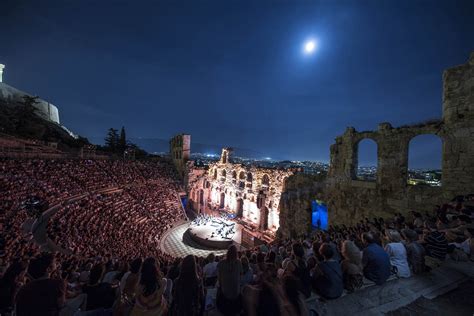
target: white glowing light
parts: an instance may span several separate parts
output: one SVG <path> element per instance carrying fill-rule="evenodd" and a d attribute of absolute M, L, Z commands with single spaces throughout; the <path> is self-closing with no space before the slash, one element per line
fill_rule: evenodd
<path fill-rule="evenodd" d="M 307 54 L 311 54 L 316 50 L 317 46 L 317 42 L 315 40 L 311 39 L 311 40 L 306 41 L 304 45 L 304 52 Z"/>

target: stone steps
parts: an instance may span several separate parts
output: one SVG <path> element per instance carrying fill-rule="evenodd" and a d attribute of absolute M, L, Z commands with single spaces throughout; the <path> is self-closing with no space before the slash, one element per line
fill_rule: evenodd
<path fill-rule="evenodd" d="M 471 278 L 474 278 L 474 264 L 471 262 L 456 263 L 452 261 L 447 261 L 440 267 L 433 270 L 429 273 L 412 277 L 407 279 L 398 279 L 388 282 L 381 286 L 370 286 L 332 301 L 320 301 L 317 297 L 307 301 L 308 306 L 320 315 L 339 315 L 350 314 L 351 316 L 360 315 L 381 315 L 407 305 L 421 297 L 431 299 L 457 288 L 459 284 Z"/>

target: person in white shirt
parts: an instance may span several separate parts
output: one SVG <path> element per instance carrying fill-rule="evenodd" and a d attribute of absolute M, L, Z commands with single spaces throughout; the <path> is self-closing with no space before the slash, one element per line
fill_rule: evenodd
<path fill-rule="evenodd" d="M 213 286 L 217 280 L 217 268 L 218 262 L 215 261 L 215 257 L 214 253 L 210 253 L 207 258 L 207 262 L 208 262 L 203 268 L 204 285 L 207 286 Z"/>
<path fill-rule="evenodd" d="M 407 254 L 405 246 L 401 242 L 401 237 L 398 231 L 394 230 L 387 230 L 386 235 L 387 240 L 388 239 L 389 243 L 385 245 L 385 251 L 389 254 L 390 262 L 392 266 L 396 267 L 397 271 L 397 276 L 403 278 L 407 278 L 411 276 L 410 268 L 409 267 L 407 258 Z"/>

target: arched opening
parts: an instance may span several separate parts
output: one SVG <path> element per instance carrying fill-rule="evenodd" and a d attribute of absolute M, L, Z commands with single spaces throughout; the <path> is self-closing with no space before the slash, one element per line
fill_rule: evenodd
<path fill-rule="evenodd" d="M 261 192 L 260 192 L 257 197 L 257 208 L 262 208 L 265 204 L 266 195 Z"/>
<path fill-rule="evenodd" d="M 238 172 L 234 171 L 232 173 L 232 179 L 237 179 L 237 173 Z"/>
<path fill-rule="evenodd" d="M 311 221 L 312 229 L 321 230 L 327 230 L 328 226 L 328 210 L 327 205 L 323 202 L 319 200 L 315 200 L 311 202 Z"/>
<path fill-rule="evenodd" d="M 269 211 L 267 207 L 263 207 L 262 209 L 261 207 L 260 218 L 260 225 L 259 225 L 261 230 L 267 230 L 268 228 L 268 221 Z"/>
<path fill-rule="evenodd" d="M 414 137 L 410 140 L 408 148 L 408 177 L 407 181 L 409 185 L 418 185 L 441 186 L 442 182 L 442 140 L 439 136 L 431 134 L 423 134 Z"/>
<path fill-rule="evenodd" d="M 252 173 L 248 172 L 250 173 L 247 173 L 247 182 L 252 182 L 253 180 L 253 178 Z"/>
<path fill-rule="evenodd" d="M 252 184 L 253 178 L 252 173 L 248 172 L 250 173 L 247 173 L 247 188 L 252 188 Z"/>
<path fill-rule="evenodd" d="M 244 189 L 245 187 L 245 179 L 246 177 L 244 172 L 242 170 L 239 174 L 239 188 Z"/>
<path fill-rule="evenodd" d="M 263 178 L 262 176 L 262 186 L 268 187 L 270 183 L 270 179 L 268 175 L 267 174 L 264 174 Z"/>
<path fill-rule="evenodd" d="M 214 169 L 213 178 L 214 180 L 217 179 L 217 169 Z"/>
<path fill-rule="evenodd" d="M 377 148 L 377 144 L 374 140 L 367 138 L 360 140 L 356 146 L 357 154 L 357 158 L 354 165 L 355 177 L 356 180 L 367 181 L 376 181 L 377 177 L 377 169 L 378 161 Z"/>
<path fill-rule="evenodd" d="M 243 215 L 243 200 L 244 199 L 241 198 L 237 199 L 237 207 L 236 214 L 237 212 L 237 217 L 242 217 Z"/>
<path fill-rule="evenodd" d="M 220 207 L 221 209 L 225 207 L 225 193 L 221 193 L 220 198 Z"/>
<path fill-rule="evenodd" d="M 200 190 L 199 195 L 199 203 L 200 205 L 204 205 L 204 191 L 202 190 Z"/>
<path fill-rule="evenodd" d="M 226 171 L 224 168 L 221 172 L 221 182 L 225 182 L 226 180 Z"/>

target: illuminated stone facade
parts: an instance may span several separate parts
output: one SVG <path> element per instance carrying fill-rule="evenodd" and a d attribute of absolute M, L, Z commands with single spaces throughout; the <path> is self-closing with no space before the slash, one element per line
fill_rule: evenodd
<path fill-rule="evenodd" d="M 231 160 L 232 148 L 223 148 L 220 160 L 212 164 L 206 169 L 189 166 L 188 192 L 192 208 L 199 213 L 206 212 L 211 209 L 215 210 L 224 209 L 233 213 L 247 223 L 263 231 L 275 232 L 279 227 L 279 206 L 285 180 L 293 174 L 292 170 L 271 169 L 232 163 Z"/>

